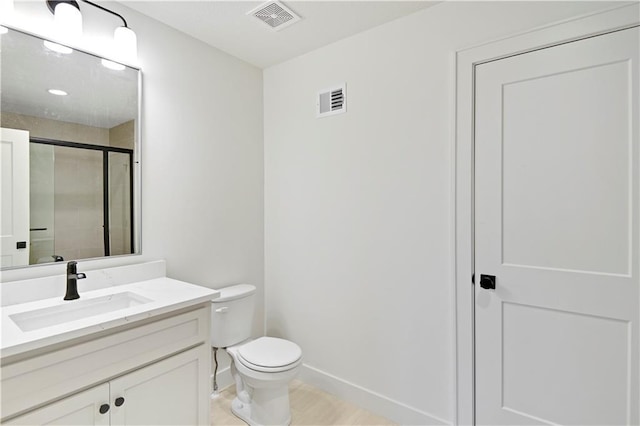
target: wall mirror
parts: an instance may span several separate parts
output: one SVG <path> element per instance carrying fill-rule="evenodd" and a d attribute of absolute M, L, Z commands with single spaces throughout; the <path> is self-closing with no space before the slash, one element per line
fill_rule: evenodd
<path fill-rule="evenodd" d="M 2 132 L 0 158 L 1 188 L 0 227 L 2 243 L 1 262 L 2 269 L 30 266 L 55 262 L 140 253 L 139 194 L 139 111 L 140 71 L 135 69 L 13 29 L 0 34 L 0 125 Z"/>

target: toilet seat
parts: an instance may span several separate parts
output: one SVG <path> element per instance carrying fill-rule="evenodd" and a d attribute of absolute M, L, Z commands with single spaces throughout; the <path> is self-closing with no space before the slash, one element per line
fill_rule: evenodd
<path fill-rule="evenodd" d="M 302 354 L 301 348 L 296 344 L 284 339 L 269 337 L 262 337 L 245 344 L 238 348 L 238 360 L 246 367 L 253 370 L 263 372 L 279 372 L 289 370 L 298 365 Z"/>

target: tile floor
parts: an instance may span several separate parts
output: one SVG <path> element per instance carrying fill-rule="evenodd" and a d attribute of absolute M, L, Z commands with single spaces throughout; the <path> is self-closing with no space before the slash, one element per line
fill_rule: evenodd
<path fill-rule="evenodd" d="M 292 415 L 292 425 L 396 425 L 384 417 L 378 416 L 300 381 L 294 380 L 290 386 L 290 400 Z M 211 402 L 211 417 L 213 426 L 230 425 L 245 425 L 245 423 L 233 415 L 230 410 L 230 405 L 235 395 L 235 388 L 231 386 L 221 391 L 219 397 Z"/>

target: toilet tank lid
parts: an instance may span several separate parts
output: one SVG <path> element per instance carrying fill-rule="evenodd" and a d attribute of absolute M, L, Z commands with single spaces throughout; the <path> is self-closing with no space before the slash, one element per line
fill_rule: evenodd
<path fill-rule="evenodd" d="M 218 298 L 212 300 L 212 303 L 218 303 L 225 302 L 243 297 L 248 296 L 256 292 L 256 287 L 252 285 L 246 284 L 239 284 L 219 289 L 220 294 Z"/>

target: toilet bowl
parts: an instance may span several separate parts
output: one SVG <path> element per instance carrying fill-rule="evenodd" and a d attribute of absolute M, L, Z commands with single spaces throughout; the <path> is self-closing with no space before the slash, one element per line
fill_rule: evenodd
<path fill-rule="evenodd" d="M 271 337 L 261 337 L 254 340 L 250 339 L 254 308 L 254 296 L 256 288 L 250 285 L 241 284 L 221 289 L 219 298 L 212 301 L 211 338 L 213 348 L 225 348 L 231 359 L 231 372 L 236 384 L 236 394 L 231 407 L 233 413 L 251 426 L 288 425 L 291 421 L 288 384 L 297 374 L 302 361 L 302 351 L 298 345 L 288 340 Z"/>
<path fill-rule="evenodd" d="M 297 375 L 302 358 L 299 346 L 287 340 L 269 337 L 263 337 L 242 344 L 227 348 L 227 352 L 232 358 L 232 374 L 236 382 L 237 395 L 232 402 L 231 409 L 234 414 L 251 425 L 288 425 L 291 421 L 288 384 Z"/>

